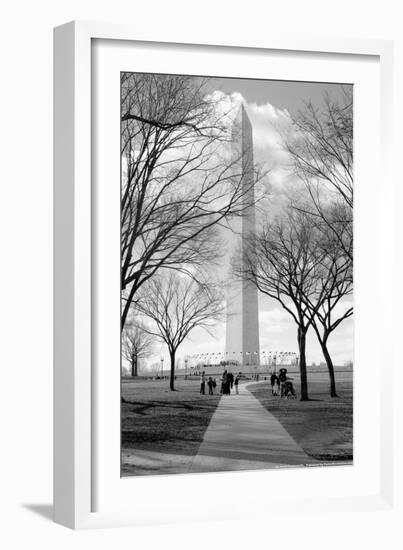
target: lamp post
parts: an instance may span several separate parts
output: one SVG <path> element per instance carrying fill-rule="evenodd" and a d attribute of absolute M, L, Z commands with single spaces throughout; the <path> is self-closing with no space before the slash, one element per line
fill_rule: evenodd
<path fill-rule="evenodd" d="M 251 353 L 253 353 L 253 359 L 252 361 L 255 366 L 256 372 L 256 376 L 257 382 L 259 379 L 259 368 L 260 366 L 258 360 L 258 352 L 256 351 L 255 351 Z"/>
<path fill-rule="evenodd" d="M 160 358 L 161 364 L 161 379 L 163 379 L 163 366 L 164 358 L 162 357 Z"/>
<path fill-rule="evenodd" d="M 188 360 L 186 357 L 185 362 L 185 380 L 187 380 L 187 368 Z"/>

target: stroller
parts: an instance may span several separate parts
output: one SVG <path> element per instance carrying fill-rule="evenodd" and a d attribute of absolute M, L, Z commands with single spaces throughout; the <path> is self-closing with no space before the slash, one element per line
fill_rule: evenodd
<path fill-rule="evenodd" d="M 286 399 L 291 399 L 291 398 L 295 399 L 296 397 L 296 393 L 290 378 L 289 378 L 285 381 L 283 389 L 283 394 Z"/>
<path fill-rule="evenodd" d="M 279 372 L 280 388 L 280 397 L 288 399 L 292 398 L 296 398 L 296 393 L 292 382 L 292 378 L 287 377 L 287 369 L 281 368 Z"/>

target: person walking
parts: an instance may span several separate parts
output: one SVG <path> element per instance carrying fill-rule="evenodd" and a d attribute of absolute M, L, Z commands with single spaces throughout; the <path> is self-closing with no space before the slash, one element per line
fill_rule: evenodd
<path fill-rule="evenodd" d="M 209 376 L 207 383 L 209 391 L 209 395 L 213 395 L 214 393 L 213 388 L 214 386 L 213 387 L 214 382 L 213 384 L 213 379 L 210 377 Z"/>
<path fill-rule="evenodd" d="M 278 395 L 278 390 L 279 380 L 276 373 L 272 373 L 271 377 L 270 378 L 271 385 L 272 395 Z"/>
<path fill-rule="evenodd" d="M 234 383 L 235 387 L 235 391 L 236 395 L 239 395 L 239 391 L 238 387 L 239 383 L 239 376 L 238 374 L 235 378 Z"/>
<path fill-rule="evenodd" d="M 278 377 L 280 389 L 280 396 L 282 399 L 285 395 L 285 385 L 287 381 L 287 369 L 285 368 L 280 368 Z"/>
<path fill-rule="evenodd" d="M 203 371 L 200 377 L 200 394 L 205 394 L 205 381 L 206 383 L 205 376 L 205 371 Z"/>
<path fill-rule="evenodd" d="M 229 373 L 225 370 L 222 377 L 222 394 L 225 395 L 230 395 L 230 380 Z"/>
<path fill-rule="evenodd" d="M 221 387 L 220 392 L 223 396 L 225 393 L 225 389 L 227 378 L 227 372 L 225 369 L 221 378 Z"/>
<path fill-rule="evenodd" d="M 233 377 L 232 373 L 230 371 L 228 374 L 227 372 L 226 388 L 226 392 L 225 390 L 226 395 L 231 395 L 231 377 Z"/>

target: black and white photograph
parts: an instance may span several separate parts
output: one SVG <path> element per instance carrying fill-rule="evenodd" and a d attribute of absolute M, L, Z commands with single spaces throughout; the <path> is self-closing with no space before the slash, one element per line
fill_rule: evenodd
<path fill-rule="evenodd" d="M 121 73 L 121 476 L 136 476 L 353 464 L 353 85 L 240 79 L 163 74 Z"/>

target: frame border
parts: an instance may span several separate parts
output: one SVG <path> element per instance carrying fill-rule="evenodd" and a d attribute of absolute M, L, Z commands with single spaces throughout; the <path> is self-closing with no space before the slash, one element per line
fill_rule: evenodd
<path fill-rule="evenodd" d="M 129 24 L 73 21 L 54 29 L 54 521 L 73 529 L 97 527 L 132 525 L 137 524 L 135 511 L 112 514 L 91 511 L 91 486 L 92 474 L 91 451 L 92 422 L 91 411 L 91 148 L 91 39 L 108 39 L 183 44 L 198 46 L 228 47 L 375 56 L 380 59 L 381 101 L 381 157 L 385 172 L 385 181 L 391 181 L 393 100 L 393 41 L 279 34 L 254 37 L 253 43 L 237 35 L 228 42 L 204 29 L 201 35 L 182 33 L 180 38 L 167 32 L 159 34 L 158 39 L 142 29 Z M 304 502 L 304 509 L 319 510 L 325 506 L 330 511 L 343 510 L 384 509 L 393 505 L 393 417 L 394 413 L 393 400 L 388 396 L 394 361 L 393 351 L 385 341 L 383 346 L 388 373 L 380 385 L 382 419 L 391 419 L 388 423 L 382 421 L 381 436 L 381 490 L 379 496 Z M 394 190 L 390 183 L 384 190 L 388 207 L 393 206 Z M 393 229 L 393 219 L 382 225 L 381 230 L 389 234 Z M 392 310 L 387 294 L 389 289 L 385 288 L 382 301 L 386 309 Z M 392 256 L 394 243 L 389 241 L 387 254 Z M 288 510 L 297 509 L 298 503 L 289 503 Z"/>

